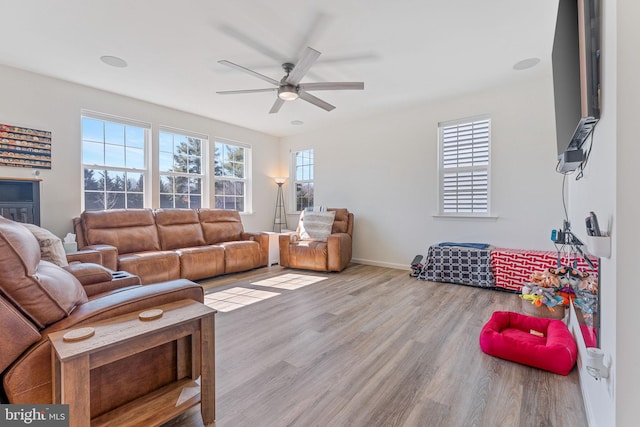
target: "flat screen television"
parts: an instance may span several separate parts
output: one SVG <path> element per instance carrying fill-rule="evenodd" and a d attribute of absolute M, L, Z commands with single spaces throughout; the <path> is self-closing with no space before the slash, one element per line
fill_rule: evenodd
<path fill-rule="evenodd" d="M 552 54 L 553 79 L 558 159 L 560 163 L 559 171 L 564 172 L 575 170 L 584 161 L 583 146 L 586 140 L 592 132 L 600 117 L 600 86 L 599 69 L 600 47 L 600 19 L 599 0 L 559 0 L 558 12 Z"/>

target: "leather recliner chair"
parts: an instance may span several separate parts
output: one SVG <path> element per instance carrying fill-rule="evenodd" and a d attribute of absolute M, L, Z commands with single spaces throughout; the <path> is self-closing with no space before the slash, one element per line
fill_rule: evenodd
<path fill-rule="evenodd" d="M 1 401 L 18 404 L 53 404 L 51 348 L 48 334 L 57 331 L 89 325 L 93 322 L 132 312 L 140 311 L 186 298 L 203 303 L 204 294 L 202 286 L 185 279 L 181 279 L 146 285 L 131 285 L 131 280 L 105 282 L 106 277 L 96 273 L 95 265 L 89 268 L 72 265 L 70 270 L 41 259 L 39 243 L 28 229 L 18 223 L 0 217 L 0 371 L 2 379 Z M 146 394 L 178 379 L 174 363 L 179 351 L 175 342 L 170 342 L 91 371 L 91 417 L 97 416 Z M 83 284 L 96 283 L 90 277 L 98 277 L 98 286 L 87 292 Z M 71 271 L 80 272 L 81 282 Z"/>
<path fill-rule="evenodd" d="M 300 226 L 295 234 L 284 234 L 279 236 L 280 265 L 286 267 L 328 272 L 329 271 L 338 272 L 347 267 L 352 257 L 352 240 L 354 220 L 354 214 L 343 208 L 330 208 L 326 211 L 335 211 L 335 216 L 331 232 L 326 241 L 300 240 Z"/>

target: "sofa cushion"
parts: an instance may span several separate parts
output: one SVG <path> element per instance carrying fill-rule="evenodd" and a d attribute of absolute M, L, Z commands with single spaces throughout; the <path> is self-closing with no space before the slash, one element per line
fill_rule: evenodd
<path fill-rule="evenodd" d="M 87 296 L 79 281 L 71 274 L 63 269 L 49 262 L 40 260 L 40 247 L 35 237 L 26 227 L 4 218 L 0 218 L 0 290 L 9 301 L 17 308 L 27 316 L 40 328 L 57 321 L 68 315 L 77 305 L 87 301 Z"/>
<path fill-rule="evenodd" d="M 156 221 L 161 247 L 164 250 L 178 249 L 182 248 L 200 246 L 205 244 L 204 237 L 198 216 L 197 211 L 190 209 L 159 209 L 155 211 Z"/>
<path fill-rule="evenodd" d="M 31 322 L 30 322 L 10 304 L 0 297 L 0 325 L 3 325 L 0 329 L 0 340 L 3 344 L 0 353 L 0 372 L 2 372 L 21 354 L 33 344 L 39 340 L 41 335 Z"/>
<path fill-rule="evenodd" d="M 21 225 L 25 226 L 34 236 L 39 243 L 41 255 L 41 259 L 51 262 L 61 267 L 67 267 L 68 263 L 62 242 L 60 238 L 49 231 L 36 225 L 26 223 Z"/>
<path fill-rule="evenodd" d="M 174 280 L 180 278 L 180 260 L 177 251 L 148 251 L 142 252 L 119 255 L 118 260 L 119 269 L 140 277 L 142 284 L 148 284 L 163 281 Z"/>
<path fill-rule="evenodd" d="M 328 271 L 328 250 L 326 242 L 308 241 L 296 241 L 289 244 L 289 266 L 296 268 L 320 271 Z"/>
<path fill-rule="evenodd" d="M 332 233 L 348 233 L 348 229 L 349 213 L 347 209 L 343 208 L 336 209 L 329 209 L 329 211 L 335 212 L 335 217 L 332 228 Z"/>
<path fill-rule="evenodd" d="M 261 258 L 260 245 L 254 241 L 236 241 L 232 242 L 223 242 L 218 245 L 224 248 L 225 264 L 225 274 L 253 269 L 261 265 Z"/>
<path fill-rule="evenodd" d="M 160 245 L 153 212 L 149 209 L 113 209 L 101 211 L 86 211 L 82 213 L 85 240 L 88 245 L 110 245 L 116 247 L 120 254 L 148 251 L 160 251 Z"/>
<path fill-rule="evenodd" d="M 199 247 L 184 248 L 176 250 L 180 258 L 180 274 L 183 279 L 196 280 L 220 275 L 225 273 L 225 252 L 223 247 L 215 245 L 204 245 Z"/>
<path fill-rule="evenodd" d="M 206 244 L 216 244 L 222 242 L 235 241 L 242 240 L 243 227 L 239 213 L 234 210 L 212 209 L 204 209 L 199 209 L 198 214 L 204 235 Z"/>
<path fill-rule="evenodd" d="M 311 240 L 323 242 L 326 242 L 328 237 L 331 233 L 335 216 L 335 212 L 315 212 L 303 211 L 300 218 L 299 229 L 299 236 L 301 240 Z"/>

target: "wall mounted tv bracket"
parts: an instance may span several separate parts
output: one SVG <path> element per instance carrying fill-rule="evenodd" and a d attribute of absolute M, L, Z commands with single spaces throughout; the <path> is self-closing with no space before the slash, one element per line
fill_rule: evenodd
<path fill-rule="evenodd" d="M 558 168 L 559 172 L 571 172 L 577 169 L 585 160 L 585 155 L 582 149 L 572 149 L 563 152 L 559 157 L 559 164 Z"/>

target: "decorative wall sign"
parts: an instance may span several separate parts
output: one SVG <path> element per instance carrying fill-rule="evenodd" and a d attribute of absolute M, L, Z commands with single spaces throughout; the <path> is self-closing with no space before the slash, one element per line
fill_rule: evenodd
<path fill-rule="evenodd" d="M 2 124 L 0 124 L 0 166 L 10 166 L 45 169 L 51 169 L 51 132 Z"/>

